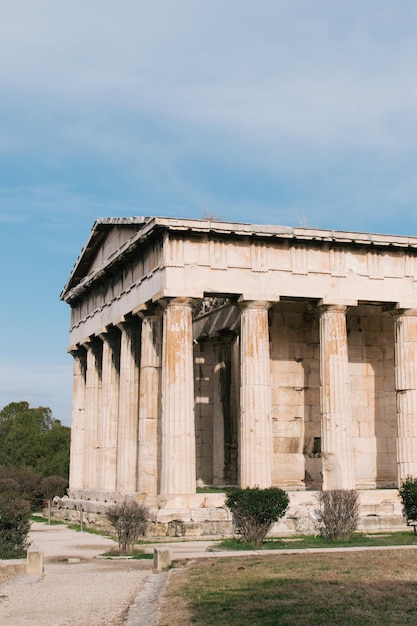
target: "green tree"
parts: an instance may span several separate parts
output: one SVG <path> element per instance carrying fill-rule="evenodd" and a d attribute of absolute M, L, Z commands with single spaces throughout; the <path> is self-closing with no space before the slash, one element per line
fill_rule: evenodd
<path fill-rule="evenodd" d="M 0 465 L 11 466 L 19 468 L 31 468 L 43 476 L 58 474 L 66 478 L 68 478 L 69 469 L 70 428 L 63 426 L 59 420 L 53 417 L 51 409 L 47 407 L 30 408 L 28 402 L 22 401 L 9 404 L 0 411 Z"/>
<path fill-rule="evenodd" d="M 40 504 L 41 496 L 42 496 L 40 486 L 42 477 L 31 467 L 21 467 L 0 465 L 0 481 L 5 480 L 12 480 L 17 484 L 19 495 L 25 499 L 30 501 L 32 505 Z"/>
<path fill-rule="evenodd" d="M 18 484 L 12 479 L 0 479 L 0 559 L 20 558 L 24 556 L 29 545 L 28 539 L 28 535 L 30 528 L 30 506 L 28 501 L 20 496 L 18 492 Z"/>

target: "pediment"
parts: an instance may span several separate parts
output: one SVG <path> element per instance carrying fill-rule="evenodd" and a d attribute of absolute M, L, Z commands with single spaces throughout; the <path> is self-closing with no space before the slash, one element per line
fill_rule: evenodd
<path fill-rule="evenodd" d="M 130 241 L 135 238 L 143 226 L 144 218 L 134 218 L 120 219 L 103 219 L 96 222 L 90 234 L 89 238 L 80 255 L 73 269 L 70 277 L 62 292 L 61 296 L 64 300 L 66 294 L 73 289 L 89 276 L 98 272 L 118 256 L 128 246 Z"/>
<path fill-rule="evenodd" d="M 86 273 L 89 274 L 97 270 L 117 254 L 123 247 L 138 231 L 138 227 L 130 226 L 113 226 L 105 235 L 98 248 L 95 249 L 95 254 L 91 258 L 89 266 Z"/>

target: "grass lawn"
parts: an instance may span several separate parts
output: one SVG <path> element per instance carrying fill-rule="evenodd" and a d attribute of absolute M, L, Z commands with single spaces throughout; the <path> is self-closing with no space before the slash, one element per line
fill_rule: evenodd
<path fill-rule="evenodd" d="M 300 626 L 340 624 L 356 626 L 388 624 L 401 626 L 417 623 L 417 550 L 394 550 L 378 551 L 309 554 L 301 552 L 294 554 L 279 554 L 251 557 L 203 559 L 192 562 L 185 567 L 172 570 L 158 626 L 168 626 L 193 624 L 208 626 L 266 626 L 289 625 Z"/>
<path fill-rule="evenodd" d="M 244 542 L 237 539 L 226 539 L 218 544 L 220 548 L 227 550 L 278 550 L 318 548 L 353 547 L 399 546 L 406 545 L 417 545 L 417 535 L 409 531 L 371 534 L 353 533 L 349 539 L 342 541 L 334 540 L 330 541 L 321 536 L 308 535 L 289 538 L 271 539 L 267 539 L 259 546 Z"/>

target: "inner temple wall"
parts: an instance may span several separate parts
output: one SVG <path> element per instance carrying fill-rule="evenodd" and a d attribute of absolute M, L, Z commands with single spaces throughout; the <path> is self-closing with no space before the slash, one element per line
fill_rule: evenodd
<path fill-rule="evenodd" d="M 321 484 L 321 434 L 318 312 L 309 303 L 281 302 L 274 305 L 270 315 L 272 390 L 274 451 L 273 484 L 287 488 L 319 488 Z M 394 325 L 392 317 L 376 305 L 362 305 L 348 309 L 347 319 L 351 412 L 356 484 L 358 488 L 392 487 L 396 485 L 396 397 L 394 383 Z"/>
<path fill-rule="evenodd" d="M 194 347 L 195 404 L 196 461 L 196 475 L 197 485 L 213 485 L 213 440 L 214 384 L 214 370 L 215 362 L 213 344 L 211 340 L 196 343 Z"/>
<path fill-rule="evenodd" d="M 319 487 L 322 481 L 321 476 L 320 439 L 321 435 L 320 406 L 319 345 L 318 313 L 306 302 L 279 302 L 272 307 L 270 314 L 271 364 L 272 384 L 272 409 L 274 448 L 273 484 L 280 487 L 299 489 Z"/>
<path fill-rule="evenodd" d="M 351 387 L 350 392 L 352 411 L 352 432 L 354 452 L 356 486 L 361 489 L 380 487 L 392 487 L 396 485 L 397 476 L 396 443 L 397 432 L 396 415 L 396 397 L 394 379 L 394 322 L 392 316 L 383 312 L 382 307 L 375 305 L 362 305 L 348 309 L 347 322 L 350 380 Z"/>

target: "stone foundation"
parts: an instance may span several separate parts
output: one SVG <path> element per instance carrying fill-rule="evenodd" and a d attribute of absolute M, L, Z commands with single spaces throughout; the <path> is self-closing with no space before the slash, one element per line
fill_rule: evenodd
<path fill-rule="evenodd" d="M 201 494 L 167 497 L 159 497 L 158 504 L 143 502 L 149 506 L 152 517 L 147 536 L 151 538 L 220 538 L 233 536 L 233 531 L 230 512 L 224 505 L 225 493 L 216 494 L 202 493 Z M 396 489 L 385 489 L 381 490 L 360 490 L 360 518 L 358 530 L 364 532 L 382 532 L 406 530 L 406 523 L 402 513 L 402 506 Z M 110 532 L 112 528 L 106 516 L 106 511 L 113 503 L 124 500 L 124 496 L 109 493 L 107 501 L 103 499 L 85 499 L 66 497 L 55 500 L 52 512 L 53 518 L 73 522 L 79 522 L 81 506 L 83 511 L 83 521 L 85 525 Z M 273 526 L 270 535 L 289 536 L 304 534 L 317 534 L 319 530 L 317 523 L 317 491 L 289 492 L 290 504 L 287 515 Z M 96 492 L 96 496 L 104 494 Z"/>

